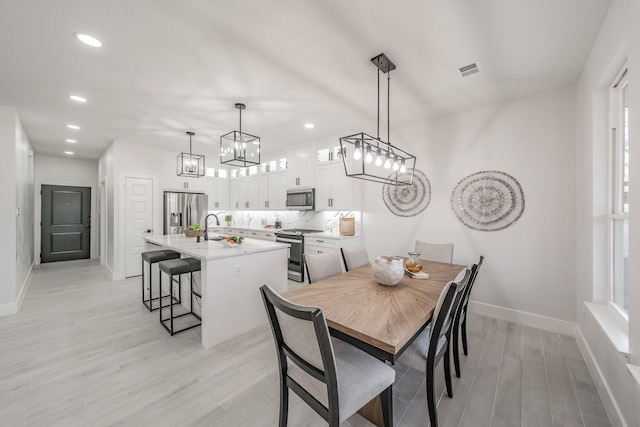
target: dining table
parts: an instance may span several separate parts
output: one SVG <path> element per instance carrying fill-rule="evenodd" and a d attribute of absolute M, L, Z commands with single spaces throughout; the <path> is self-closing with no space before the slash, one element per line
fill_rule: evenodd
<path fill-rule="evenodd" d="M 430 276 L 425 279 L 414 279 L 405 274 L 398 284 L 391 286 L 379 284 L 376 280 L 371 266 L 365 265 L 287 292 L 281 296 L 296 304 L 322 308 L 331 335 L 355 346 L 389 364 L 394 364 L 417 336 L 426 328 L 430 321 L 441 291 L 448 282 L 453 280 L 467 266 L 422 260 L 423 270 Z M 377 425 L 382 425 L 382 414 L 378 397 L 364 407 L 359 413 Z"/>

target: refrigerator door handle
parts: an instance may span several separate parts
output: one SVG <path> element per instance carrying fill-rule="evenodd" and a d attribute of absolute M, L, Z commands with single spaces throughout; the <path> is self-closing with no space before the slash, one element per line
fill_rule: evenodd
<path fill-rule="evenodd" d="M 177 215 L 179 215 L 179 226 L 182 227 L 183 225 L 183 213 L 181 212 Z"/>

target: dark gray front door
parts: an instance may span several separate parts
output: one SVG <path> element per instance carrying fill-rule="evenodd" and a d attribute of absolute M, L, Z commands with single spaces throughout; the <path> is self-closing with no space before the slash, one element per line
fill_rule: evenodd
<path fill-rule="evenodd" d="M 91 191 L 90 187 L 78 187 L 47 185 L 42 185 L 41 194 L 42 205 L 41 238 L 41 263 L 81 259 L 86 259 L 90 257 Z"/>

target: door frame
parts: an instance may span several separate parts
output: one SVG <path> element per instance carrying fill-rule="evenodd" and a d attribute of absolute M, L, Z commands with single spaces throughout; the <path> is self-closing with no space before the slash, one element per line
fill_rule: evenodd
<path fill-rule="evenodd" d="M 153 234 L 162 234 L 161 217 L 157 212 L 162 212 L 161 199 L 160 194 L 162 189 L 160 185 L 158 175 L 130 173 L 120 173 L 118 183 L 117 205 L 114 211 L 114 260 L 117 265 L 114 265 L 113 280 L 122 280 L 126 278 L 125 272 L 126 258 L 126 178 L 148 179 L 152 181 L 153 207 L 152 214 Z"/>

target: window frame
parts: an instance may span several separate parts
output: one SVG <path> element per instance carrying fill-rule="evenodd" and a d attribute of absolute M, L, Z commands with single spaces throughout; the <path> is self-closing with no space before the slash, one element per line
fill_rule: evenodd
<path fill-rule="evenodd" d="M 607 294 L 608 304 L 627 324 L 629 319 L 629 313 L 615 301 L 617 280 L 624 280 L 624 276 L 621 276 L 620 267 L 624 268 L 624 259 L 616 258 L 616 253 L 620 250 L 624 251 L 624 243 L 617 239 L 616 227 L 624 226 L 624 222 L 620 225 L 620 221 L 626 221 L 627 231 L 629 226 L 628 197 L 625 211 L 624 194 L 624 175 L 630 171 L 625 170 L 625 136 L 628 140 L 628 117 L 625 113 L 625 102 L 628 95 L 628 85 L 627 66 L 626 63 L 616 77 L 609 93 L 609 127 L 610 131 L 609 194 L 608 235 L 607 241 L 608 277 Z M 627 278 L 627 293 L 630 285 Z M 629 237 L 627 233 L 627 246 Z"/>

